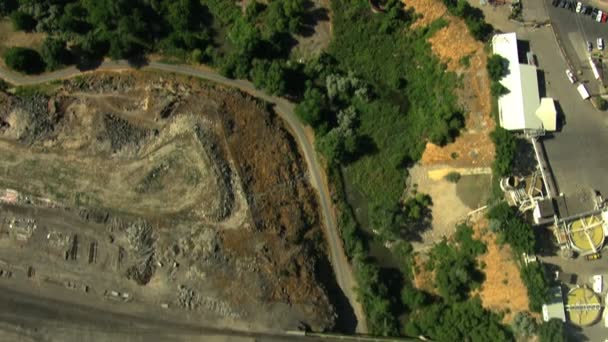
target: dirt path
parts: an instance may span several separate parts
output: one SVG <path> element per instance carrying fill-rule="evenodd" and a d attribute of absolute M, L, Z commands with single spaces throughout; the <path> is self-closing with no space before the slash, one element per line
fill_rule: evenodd
<path fill-rule="evenodd" d="M 201 69 L 183 65 L 172 65 L 155 62 L 151 62 L 146 66 L 142 67 L 143 70 L 156 70 L 201 78 L 227 86 L 236 88 L 266 102 L 273 104 L 276 112 L 287 124 L 306 160 L 311 184 L 317 191 L 319 195 L 319 203 L 325 228 L 324 232 L 328 243 L 330 259 L 338 284 L 351 304 L 358 321 L 356 329 L 357 333 L 367 333 L 367 324 L 362 306 L 357 300 L 355 292 L 356 282 L 342 244 L 337 225 L 337 219 L 331 205 L 331 199 L 328 187 L 324 180 L 324 171 L 320 165 L 312 143 L 305 133 L 305 128 L 294 113 L 294 104 L 282 98 L 269 95 L 257 89 L 249 81 L 228 79 L 207 68 Z M 82 71 L 75 67 L 71 67 L 36 76 L 24 76 L 0 67 L 0 78 L 15 85 L 34 85 L 77 76 L 90 72 L 103 71 L 121 71 L 133 68 L 126 61 L 104 61 L 97 69 L 89 71 Z"/>

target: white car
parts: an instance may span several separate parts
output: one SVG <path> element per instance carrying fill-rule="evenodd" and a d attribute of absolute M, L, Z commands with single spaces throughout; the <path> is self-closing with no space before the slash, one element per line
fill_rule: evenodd
<path fill-rule="evenodd" d="M 575 77 L 570 69 L 567 69 L 566 72 L 566 74 L 569 80 L 572 84 L 576 83 L 576 81 L 577 81 Z"/>
<path fill-rule="evenodd" d="M 596 15 L 596 20 L 597 22 L 601 22 L 603 11 L 599 10 L 597 16 Z"/>
<path fill-rule="evenodd" d="M 580 2 L 578 2 L 576 6 L 576 13 L 580 13 L 582 8 L 582 3 Z"/>
<path fill-rule="evenodd" d="M 603 38 L 597 38 L 597 46 L 599 50 L 603 50 L 604 48 L 604 43 Z"/>

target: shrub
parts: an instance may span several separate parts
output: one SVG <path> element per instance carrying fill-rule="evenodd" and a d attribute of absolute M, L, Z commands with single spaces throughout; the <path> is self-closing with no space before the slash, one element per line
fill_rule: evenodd
<path fill-rule="evenodd" d="M 538 330 L 539 342 L 565 342 L 565 334 L 564 325 L 562 321 L 554 318 L 540 325 Z"/>
<path fill-rule="evenodd" d="M 7 50 L 4 55 L 6 65 L 11 69 L 29 74 L 41 73 L 44 69 L 44 63 L 39 53 L 32 49 L 20 47 L 12 47 Z"/>
<path fill-rule="evenodd" d="M 41 50 L 41 54 L 46 66 L 50 70 L 54 70 L 60 67 L 71 63 L 71 56 L 70 52 L 66 49 L 66 43 L 64 40 L 51 37 L 47 37 L 44 41 Z"/>
<path fill-rule="evenodd" d="M 20 30 L 28 32 L 33 30 L 36 26 L 36 22 L 34 18 L 30 15 L 21 11 L 14 11 L 11 15 L 11 21 L 15 30 Z"/>
<path fill-rule="evenodd" d="M 603 98 L 600 96 L 595 96 L 597 97 L 593 97 L 592 100 L 595 106 L 598 110 L 604 111 L 608 109 L 608 101 Z"/>
<path fill-rule="evenodd" d="M 529 314 L 525 312 L 520 312 L 515 315 L 513 320 L 512 325 L 514 332 L 519 336 L 526 337 L 530 337 L 536 333 L 537 329 L 537 324 L 535 319 Z"/>
<path fill-rule="evenodd" d="M 524 253 L 530 254 L 534 252 L 535 242 L 535 237 L 531 226 L 518 215 L 516 209 L 512 208 L 505 202 L 500 202 L 490 208 L 487 215 L 490 220 L 490 229 L 498 234 L 500 239 L 510 245 L 518 256 Z"/>
<path fill-rule="evenodd" d="M 491 95 L 498 98 L 499 97 L 503 95 L 505 95 L 509 93 L 509 89 L 505 87 L 500 83 L 497 81 L 491 81 L 490 87 Z"/>
<path fill-rule="evenodd" d="M 509 175 L 512 171 L 515 156 L 517 149 L 517 142 L 514 136 L 508 131 L 498 126 L 491 134 L 491 138 L 495 145 L 496 153 L 494 162 L 492 167 L 494 175 L 498 177 L 503 177 Z"/>
<path fill-rule="evenodd" d="M 541 265 L 537 263 L 531 263 L 521 268 L 521 277 L 528 290 L 529 304 L 529 310 L 536 312 L 541 312 L 542 306 L 549 298 L 549 289 L 545 275 Z"/>
<path fill-rule="evenodd" d="M 488 58 L 486 67 L 489 76 L 492 81 L 498 81 L 508 74 L 509 61 L 501 56 L 496 54 L 494 54 Z"/>
<path fill-rule="evenodd" d="M 453 183 L 457 183 L 460 179 L 461 178 L 461 174 L 457 172 L 450 172 L 444 177 L 445 179 L 446 180 Z"/>

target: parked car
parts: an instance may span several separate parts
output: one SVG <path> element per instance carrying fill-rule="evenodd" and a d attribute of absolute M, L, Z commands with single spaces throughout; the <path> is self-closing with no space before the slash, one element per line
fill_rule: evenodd
<path fill-rule="evenodd" d="M 601 254 L 599 253 L 595 253 L 587 255 L 585 257 L 587 261 L 596 260 L 601 258 Z"/>
<path fill-rule="evenodd" d="M 597 15 L 595 19 L 597 22 L 601 22 L 602 14 L 603 16 L 603 11 L 599 10 Z"/>
<path fill-rule="evenodd" d="M 575 8 L 576 13 L 580 13 L 583 6 L 581 2 L 578 2 L 576 6 L 576 10 Z"/>
<path fill-rule="evenodd" d="M 566 74 L 570 82 L 571 83 L 573 84 L 577 82 L 576 78 L 570 69 L 567 69 L 566 72 Z"/>
<path fill-rule="evenodd" d="M 567 0 L 566 8 L 569 10 L 574 11 L 576 6 L 576 2 L 572 1 L 569 1 Z"/>
<path fill-rule="evenodd" d="M 599 37 L 601 38 L 597 38 L 597 46 L 599 50 L 603 50 L 604 48 L 604 43 L 603 38 Z"/>
<path fill-rule="evenodd" d="M 556 7 L 559 5 L 560 1 L 561 0 L 552 0 L 552 4 L 555 8 Z"/>
<path fill-rule="evenodd" d="M 589 6 L 587 6 L 583 14 L 586 15 L 590 15 L 592 13 L 593 7 Z"/>
<path fill-rule="evenodd" d="M 559 7 L 564 8 L 565 8 L 567 4 L 566 0 L 561 0 L 560 5 L 559 3 Z"/>
<path fill-rule="evenodd" d="M 586 12 L 588 8 L 588 6 L 584 5 L 582 5 L 581 8 L 580 14 L 583 14 L 583 16 Z"/>
<path fill-rule="evenodd" d="M 597 12 L 598 14 L 599 9 L 595 8 L 593 8 L 590 15 L 592 19 L 595 19 L 597 16 Z"/>
<path fill-rule="evenodd" d="M 605 23 L 608 19 L 608 12 L 603 12 L 602 17 L 602 18 L 601 22 Z"/>
<path fill-rule="evenodd" d="M 591 52 L 593 50 L 593 46 L 591 41 L 587 41 L 587 48 L 588 52 Z"/>

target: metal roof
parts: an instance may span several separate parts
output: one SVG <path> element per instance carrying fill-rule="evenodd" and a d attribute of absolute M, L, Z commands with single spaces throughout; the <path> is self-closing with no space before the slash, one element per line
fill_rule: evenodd
<path fill-rule="evenodd" d="M 509 90 L 508 94 L 503 95 L 498 99 L 499 111 L 500 125 L 507 130 L 538 129 L 543 129 L 542 121 L 536 115 L 536 110 L 540 104 L 537 74 L 537 70 L 535 66 L 526 64 L 520 64 L 519 61 L 517 45 L 517 38 L 515 33 L 496 34 L 492 39 L 493 53 L 501 56 L 509 61 L 509 73 L 499 81 L 503 86 Z"/>

